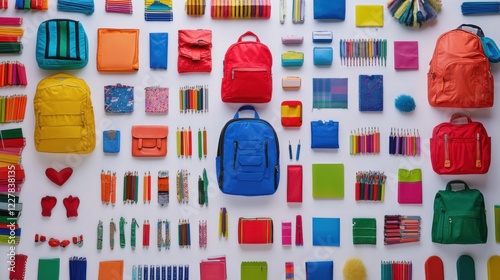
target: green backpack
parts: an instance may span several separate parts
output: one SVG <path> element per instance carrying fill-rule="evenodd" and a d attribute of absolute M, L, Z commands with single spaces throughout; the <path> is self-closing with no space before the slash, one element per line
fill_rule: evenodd
<path fill-rule="evenodd" d="M 432 228 L 432 241 L 436 243 L 447 244 L 472 244 L 487 243 L 487 228 L 486 215 L 484 198 L 481 192 L 476 189 L 470 189 L 464 181 L 458 180 L 448 182 L 445 190 L 440 190 L 436 195 L 434 201 L 434 212 Z M 454 184 L 459 184 L 464 185 L 464 190 L 454 191 L 450 187 Z"/>

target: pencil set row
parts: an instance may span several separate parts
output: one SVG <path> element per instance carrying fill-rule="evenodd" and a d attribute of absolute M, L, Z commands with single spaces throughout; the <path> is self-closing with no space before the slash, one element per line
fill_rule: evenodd
<path fill-rule="evenodd" d="M 360 171 L 356 173 L 355 193 L 355 197 L 356 201 L 384 201 L 385 195 L 385 182 L 387 177 L 384 172 L 374 171 Z"/>
<path fill-rule="evenodd" d="M 116 202 L 116 179 L 116 172 L 107 171 L 101 170 L 101 202 L 104 204 L 111 204 L 114 206 Z M 126 172 L 124 176 L 124 184 L 123 199 L 124 203 L 137 203 L 139 194 L 138 192 L 139 184 L 139 177 L 138 172 Z M 151 203 L 151 175 L 149 171 L 148 173 L 144 173 L 143 180 L 143 203 Z"/>
<path fill-rule="evenodd" d="M 259 0 L 261 1 L 253 0 L 211 0 L 211 17 L 215 19 L 230 19 L 253 18 L 261 18 L 266 19 L 270 18 L 271 12 L 271 0 Z"/>
<path fill-rule="evenodd" d="M 0 130 L 0 138 L 1 142 L 0 153 L 0 167 L 6 167 L 12 165 L 21 164 L 21 155 L 26 143 L 21 127 L 12 129 Z"/>
<path fill-rule="evenodd" d="M 189 197 L 188 178 L 189 172 L 184 169 L 177 171 L 176 178 L 177 202 L 181 203 L 188 203 L 189 201 Z"/>
<path fill-rule="evenodd" d="M 152 279 L 168 279 L 185 280 L 189 280 L 189 265 L 167 265 L 169 266 L 163 265 L 149 265 L 146 264 L 142 265 L 132 265 L 132 279 L 145 279 L 143 280 Z"/>
<path fill-rule="evenodd" d="M 389 154 L 393 155 L 416 156 L 420 156 L 421 152 L 420 143 L 420 136 L 418 130 L 414 129 L 409 129 L 391 128 L 391 132 L 389 138 Z"/>
<path fill-rule="evenodd" d="M 24 33 L 24 29 L 20 27 L 13 27 L 9 26 L 7 27 L 0 27 L 0 54 L 18 54 L 22 53 L 23 46 L 21 41 L 21 37 L 22 37 Z"/>
<path fill-rule="evenodd" d="M 117 13 L 121 13 L 132 14 L 133 12 L 132 1 L 130 0 L 106 0 L 105 7 L 105 11 L 108 12 Z"/>
<path fill-rule="evenodd" d="M 9 86 L 19 86 L 17 85 L 26 86 L 27 82 L 26 70 L 24 64 L 16 61 L 11 63 L 10 61 L 6 62 L 5 61 L 0 63 L 0 87 Z M 3 42 L 5 40 L 19 40 L 17 36 L 0 36 L 0 42 Z"/>
<path fill-rule="evenodd" d="M 123 186 L 123 203 L 127 204 L 128 203 L 135 204 L 133 203 L 137 204 L 139 195 L 139 173 L 136 171 L 129 171 L 124 173 Z"/>
<path fill-rule="evenodd" d="M 179 220 L 178 229 L 178 237 L 179 245 L 181 248 L 185 247 L 189 247 L 192 245 L 191 244 L 190 223 L 188 219 L 186 220 Z"/>
<path fill-rule="evenodd" d="M 421 220 L 420 216 L 413 216 L 391 215 L 386 215 L 384 218 L 384 244 L 387 245 L 405 243 L 420 242 L 420 228 Z"/>
<path fill-rule="evenodd" d="M 350 138 L 350 155 L 363 154 L 378 154 L 380 151 L 380 135 L 379 128 L 371 127 L 363 128 L 351 131 Z"/>
<path fill-rule="evenodd" d="M 21 17 L 0 17 L 0 26 L 21 26 L 23 22 L 23 18 Z M 3 2 L 4 4 L 8 1 L 4 0 L 2 1 L 0 1 L 1 4 Z"/>
<path fill-rule="evenodd" d="M 412 280 L 412 261 L 381 261 L 381 280 Z"/>
<path fill-rule="evenodd" d="M 204 0 L 186 0 L 185 7 L 185 8 L 187 15 L 192 16 L 200 16 L 205 14 L 206 1 Z"/>
<path fill-rule="evenodd" d="M 171 238 L 170 221 L 168 220 L 164 220 L 158 219 L 157 226 L 157 247 L 160 252 L 162 248 L 169 250 L 170 248 L 171 242 Z M 163 235 L 162 231 L 163 227 L 162 225 L 164 225 L 165 233 L 165 237 L 163 240 Z M 144 234 L 143 237 L 144 239 Z"/>
<path fill-rule="evenodd" d="M 21 122 L 24 120 L 25 116 L 27 100 L 27 95 L 14 95 L 12 96 L 0 96 L 0 123 L 4 123 Z"/>
<path fill-rule="evenodd" d="M 387 54 L 387 39 L 341 39 L 339 48 L 340 52 L 341 65 L 350 66 L 386 66 Z"/>
<path fill-rule="evenodd" d="M 228 213 L 226 208 L 225 207 L 221 207 L 219 213 L 219 219 L 218 234 L 219 238 L 223 237 L 227 239 L 228 237 Z"/>
<path fill-rule="evenodd" d="M 24 183 L 25 177 L 25 172 L 21 164 L 14 164 L 16 165 L 0 166 L 0 193 L 9 193 L 13 196 L 13 193 L 18 193 L 20 190 L 20 185 Z"/>
<path fill-rule="evenodd" d="M 292 7 L 292 22 L 295 23 L 304 23 L 305 13 L 305 1 L 307 0 L 293 0 Z"/>
<path fill-rule="evenodd" d="M 177 150 L 177 157 L 191 157 L 193 153 L 193 140 L 192 131 L 190 127 L 188 129 L 180 128 L 182 129 L 177 128 L 176 134 Z M 197 135 L 197 139 L 198 157 L 199 159 L 206 158 L 208 153 L 207 132 L 204 127 L 203 130 L 199 129 Z"/>
<path fill-rule="evenodd" d="M 48 0 L 15 0 L 15 9 L 18 10 L 48 10 Z"/>
<path fill-rule="evenodd" d="M 100 175 L 101 183 L 101 202 L 104 204 L 111 204 L 114 206 L 116 202 L 116 172 L 106 171 L 102 170 Z"/>
<path fill-rule="evenodd" d="M 179 108 L 181 113 L 197 112 L 198 113 L 204 112 L 208 112 L 209 106 L 209 102 L 208 97 L 209 95 L 207 86 L 194 86 L 190 87 L 184 87 L 179 89 Z"/>

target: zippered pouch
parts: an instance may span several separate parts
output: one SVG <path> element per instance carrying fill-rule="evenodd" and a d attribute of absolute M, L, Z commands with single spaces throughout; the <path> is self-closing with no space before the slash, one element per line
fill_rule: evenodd
<path fill-rule="evenodd" d="M 287 52 L 281 54 L 281 62 L 283 67 L 299 67 L 303 65 L 304 59 L 304 52 L 288 51 Z"/>
<path fill-rule="evenodd" d="M 134 109 L 134 87 L 120 84 L 110 85 L 104 87 L 105 105 L 105 113 L 114 113 L 118 114 L 123 113 L 132 113 Z"/>
<path fill-rule="evenodd" d="M 164 33 L 149 33 L 150 55 L 150 69 L 167 69 L 168 57 L 168 33 L 164 32 Z"/>
<path fill-rule="evenodd" d="M 238 244 L 269 244 L 273 243 L 273 222 L 271 218 L 264 217 L 262 218 L 239 218 L 238 225 Z"/>
<path fill-rule="evenodd" d="M 339 148 L 338 135 L 339 126 L 339 122 L 333 121 L 331 120 L 327 122 L 320 121 L 311 121 L 311 148 L 324 148 L 337 149 Z"/>

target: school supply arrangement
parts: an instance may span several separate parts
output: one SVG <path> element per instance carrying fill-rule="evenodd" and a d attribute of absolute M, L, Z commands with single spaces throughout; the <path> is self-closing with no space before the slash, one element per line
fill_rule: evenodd
<path fill-rule="evenodd" d="M 192 112 L 199 113 L 208 112 L 209 106 L 209 93 L 208 86 L 186 86 L 179 89 L 179 109 L 181 113 L 185 113 Z"/>
<path fill-rule="evenodd" d="M 356 172 L 355 193 L 355 201 L 384 201 L 385 195 L 385 184 L 387 177 L 384 172 L 376 171 L 360 171 Z"/>
<path fill-rule="evenodd" d="M 247 196 L 268 195 L 275 193 L 278 187 L 280 175 L 279 152 L 279 141 L 276 133 L 273 127 L 266 121 L 260 118 L 254 107 L 247 105 L 239 108 L 232 120 L 228 121 L 220 133 L 216 161 L 216 172 L 218 184 L 221 191 L 226 194 Z M 253 111 L 254 118 L 240 118 L 240 112 L 244 110 Z"/>
<path fill-rule="evenodd" d="M 28 82 L 27 80 L 26 71 L 25 65 L 17 61 L 5 61 L 0 63 L 0 87 L 11 86 L 26 86 Z M 1 45 L 1 38 L 0 43 Z"/>
<path fill-rule="evenodd" d="M 190 223 L 189 220 L 179 220 L 178 229 L 178 243 L 181 249 L 182 248 L 188 248 L 192 245 L 191 244 Z"/>
<path fill-rule="evenodd" d="M 413 267 L 411 261 L 381 261 L 381 280 L 412 280 L 412 275 Z"/>
<path fill-rule="evenodd" d="M 134 125 L 131 130 L 132 136 L 132 156 L 137 157 L 165 157 L 167 153 L 167 146 L 168 126 L 156 125 Z"/>
<path fill-rule="evenodd" d="M 114 85 L 108 85 L 104 87 L 104 108 L 106 113 L 117 114 L 128 113 L 132 113 L 134 110 L 134 86 L 130 86 L 119 84 Z"/>
<path fill-rule="evenodd" d="M 98 72 L 136 72 L 139 68 L 139 29 L 124 29 L 102 28 L 98 28 L 97 35 L 97 47 L 96 64 Z"/>
<path fill-rule="evenodd" d="M 168 204 L 170 200 L 169 197 L 170 188 L 169 179 L 169 170 L 159 170 L 157 177 L 158 199 L 158 204 L 161 206 Z M 144 192 L 143 190 L 144 203 L 150 203 L 151 199 L 151 176 L 148 171 L 147 177 L 145 173 L 144 186 Z"/>
<path fill-rule="evenodd" d="M 313 50 L 313 64 L 317 66 L 327 66 L 332 64 L 333 62 L 333 48 L 331 47 L 314 47 Z"/>
<path fill-rule="evenodd" d="M 222 101 L 230 103 L 266 103 L 270 101 L 272 97 L 272 67 L 273 59 L 269 48 L 261 42 L 257 35 L 250 31 L 247 31 L 238 38 L 237 42 L 231 45 L 227 50 L 224 57 L 224 71 L 222 80 L 221 93 Z M 243 37 L 252 37 L 255 40 L 243 41 Z"/>
<path fill-rule="evenodd" d="M 26 108 L 27 100 L 27 95 L 14 95 L 12 96 L 0 96 L 0 123 L 4 123 L 21 122 L 24 120 Z"/>
<path fill-rule="evenodd" d="M 438 125 L 433 129 L 432 137 L 430 140 L 430 151 L 432 167 L 437 174 L 483 174 L 488 172 L 490 166 L 491 156 L 491 140 L 484 126 L 479 122 L 472 121 L 470 117 L 463 114 L 455 114 L 450 118 L 450 122 L 445 122 Z M 457 120 L 465 117 L 466 123 L 458 123 Z"/>
<path fill-rule="evenodd" d="M 167 69 L 168 59 L 168 32 L 157 32 L 155 33 L 149 33 L 149 45 L 150 69 Z"/>
<path fill-rule="evenodd" d="M 341 65 L 348 66 L 386 66 L 387 58 L 387 39 L 341 39 L 339 42 L 339 48 L 341 63 Z"/>
<path fill-rule="evenodd" d="M 305 1 L 307 0 L 293 0 L 292 3 L 292 22 L 295 24 L 300 24 L 304 23 L 305 17 Z"/>
<path fill-rule="evenodd" d="M 193 140 L 192 131 L 190 127 L 185 129 L 183 126 L 180 130 L 178 127 L 176 132 L 177 150 L 177 156 L 180 157 L 185 157 L 187 158 L 192 156 L 193 152 Z"/>
<path fill-rule="evenodd" d="M 185 6 L 185 10 L 188 16 L 201 16 L 205 14 L 206 0 L 186 0 Z"/>
<path fill-rule="evenodd" d="M 204 29 L 190 30 L 184 30 L 178 30 L 178 52 L 177 69 L 179 73 L 204 72 L 211 72 L 212 68 L 212 55 L 211 51 L 212 47 L 212 31 Z"/>
<path fill-rule="evenodd" d="M 87 276 L 87 259 L 84 257 L 71 257 L 69 260 L 69 268 L 70 280 L 83 280 L 87 279 L 86 274 Z"/>
<path fill-rule="evenodd" d="M 132 14 L 133 12 L 132 0 L 106 0 L 105 3 L 105 11 L 108 12 L 119 13 Z"/>
<path fill-rule="evenodd" d="M 81 22 L 73 20 L 63 19 L 52 19 L 43 22 L 39 25 L 37 33 L 36 50 L 36 60 L 39 67 L 48 70 L 70 70 L 83 68 L 87 65 L 89 56 L 88 49 L 88 38 Z"/>
<path fill-rule="evenodd" d="M 220 1 L 211 0 L 211 15 L 212 19 L 254 19 L 269 19 L 271 14 L 271 0 L 266 0 L 250 2 L 244 2 L 233 0 L 229 0 L 224 2 Z"/>
<path fill-rule="evenodd" d="M 57 11 L 74 12 L 81 13 L 89 15 L 94 13 L 94 0 L 58 0 L 57 3 Z"/>
<path fill-rule="evenodd" d="M 437 17 L 437 13 L 441 10 L 442 6 L 441 0 L 407 1 L 403 2 L 395 0 L 390 0 L 387 4 L 390 14 L 401 24 L 411 27 L 421 27 L 424 23 L 428 23 L 434 21 Z"/>
<path fill-rule="evenodd" d="M 203 170 L 203 174 L 198 177 L 198 204 L 201 206 L 208 206 L 208 202 L 209 198 L 208 193 L 208 185 L 209 183 L 207 173 L 205 167 Z"/>
<path fill-rule="evenodd" d="M 57 153 L 72 153 L 83 154 L 92 152 L 95 147 L 96 141 L 94 115 L 93 110 L 89 87 L 84 80 L 68 74 L 57 74 L 43 79 L 38 83 L 33 102 L 36 122 L 34 136 L 35 147 L 38 152 Z"/>
<path fill-rule="evenodd" d="M 145 0 L 145 9 L 144 13 L 146 21 L 173 21 L 173 0 Z"/>
<path fill-rule="evenodd" d="M 384 244 L 389 245 L 407 243 L 419 242 L 420 240 L 421 220 L 420 216 L 389 215 L 385 215 L 384 220 Z"/>
<path fill-rule="evenodd" d="M 169 110 L 169 87 L 152 86 L 154 87 L 145 87 L 145 112 L 148 113 L 167 114 Z"/>
<path fill-rule="evenodd" d="M 481 38 L 485 34 L 479 26 L 467 24 L 462 24 L 457 28 L 446 32 L 438 37 L 430 63 L 430 67 L 428 73 L 428 101 L 431 106 L 438 107 L 481 108 L 492 107 L 494 102 L 494 79 L 490 69 L 490 63 L 485 54 Z"/>
<path fill-rule="evenodd" d="M 176 187 L 177 199 L 178 203 L 182 203 L 185 204 L 189 203 L 189 188 L 188 179 L 189 173 L 186 169 L 182 169 L 176 172 Z"/>
<path fill-rule="evenodd" d="M 273 220 L 270 218 L 239 218 L 238 223 L 238 244 L 269 244 L 273 243 Z"/>
<path fill-rule="evenodd" d="M 106 171 L 102 170 L 100 175 L 101 187 L 101 202 L 104 204 L 110 204 L 114 206 L 116 202 L 116 182 L 117 178 L 116 176 L 116 172 Z"/>
<path fill-rule="evenodd" d="M 415 156 L 420 156 L 421 152 L 420 140 L 420 136 L 418 130 L 413 129 L 409 129 L 391 128 L 391 132 L 389 138 L 389 154 L 392 155 Z"/>
<path fill-rule="evenodd" d="M 435 196 L 434 201 L 434 213 L 432 227 L 432 241 L 436 243 L 447 244 L 475 244 L 486 243 L 488 234 L 486 216 L 484 197 L 480 191 L 476 189 L 470 189 L 466 182 L 459 180 L 455 180 L 447 183 L 445 190 L 439 190 Z M 455 191 L 451 189 L 453 185 L 463 185 L 464 189 Z"/>
<path fill-rule="evenodd" d="M 383 111 L 383 92 L 384 86 L 383 79 L 383 75 L 359 75 L 359 112 L 376 111 Z"/>
<path fill-rule="evenodd" d="M 367 154 L 380 154 L 380 133 L 378 127 L 369 127 L 367 128 L 358 128 L 357 130 L 351 131 L 350 138 L 350 155 Z"/>

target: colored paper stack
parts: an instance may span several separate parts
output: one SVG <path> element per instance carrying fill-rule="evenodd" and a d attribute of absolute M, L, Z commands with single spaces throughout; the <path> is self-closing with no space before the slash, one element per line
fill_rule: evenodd
<path fill-rule="evenodd" d="M 105 8 L 106 12 L 121 13 L 132 14 L 133 12 L 132 1 L 130 0 L 106 0 Z"/>
<path fill-rule="evenodd" d="M 173 9 L 172 11 L 173 5 L 172 0 L 145 0 L 145 21 L 173 21 Z"/>
<path fill-rule="evenodd" d="M 30 0 L 15 0 L 15 9 L 20 10 L 48 10 L 48 0 L 40 0 L 36 1 Z"/>
<path fill-rule="evenodd" d="M 412 280 L 412 262 L 408 261 L 383 261 L 381 264 L 381 280 Z"/>
<path fill-rule="evenodd" d="M 0 54 L 21 54 L 22 52 L 23 46 L 21 42 L 21 38 L 24 33 L 24 28 L 19 27 L 22 23 L 22 18 L 18 17 L 0 17 Z"/>
<path fill-rule="evenodd" d="M 271 12 L 271 0 L 251 1 L 253 2 L 247 1 L 245 5 L 243 1 L 231 0 L 226 1 L 216 0 L 211 0 L 211 17 L 214 19 L 231 19 L 254 18 L 259 18 L 266 19 L 270 18 Z"/>
<path fill-rule="evenodd" d="M 420 216 L 414 216 L 392 215 L 386 215 L 384 219 L 384 244 L 387 245 L 405 243 L 420 242 L 420 226 L 421 220 Z"/>
<path fill-rule="evenodd" d="M 355 193 L 355 197 L 356 201 L 384 201 L 385 193 L 385 186 L 386 176 L 384 172 L 372 171 L 361 171 L 356 173 Z"/>
<path fill-rule="evenodd" d="M 22 208 L 22 203 L 19 203 L 19 197 L 17 194 L 20 190 L 20 185 L 24 182 L 25 174 L 21 165 L 17 164 L 16 165 L 12 165 L 0 167 L 0 244 L 5 244 L 14 245 L 19 243 L 21 232 L 18 223 L 18 218 L 21 214 Z"/>
<path fill-rule="evenodd" d="M 0 96 L 0 123 L 22 122 L 24 119 L 27 100 L 27 95 L 15 95 L 13 96 Z"/>
<path fill-rule="evenodd" d="M 58 11 L 73 12 L 82 13 L 90 15 L 94 12 L 94 1 L 92 0 L 58 0 L 57 7 Z"/>
<path fill-rule="evenodd" d="M 0 130 L 0 140 L 2 144 L 0 148 L 0 167 L 7 167 L 11 165 L 21 164 L 21 154 L 26 143 L 21 128 L 16 128 L 14 129 Z"/>

